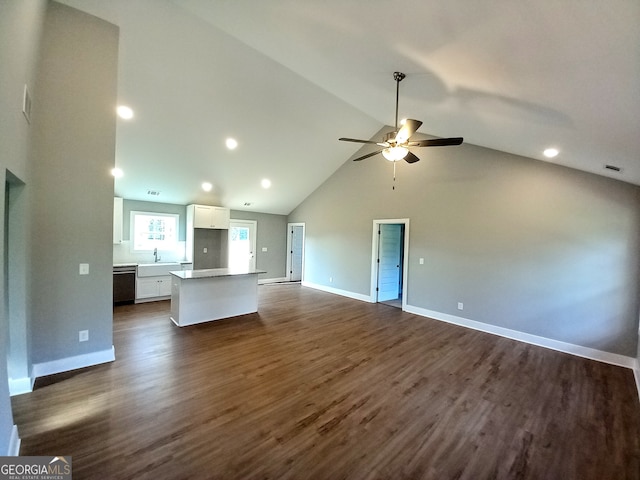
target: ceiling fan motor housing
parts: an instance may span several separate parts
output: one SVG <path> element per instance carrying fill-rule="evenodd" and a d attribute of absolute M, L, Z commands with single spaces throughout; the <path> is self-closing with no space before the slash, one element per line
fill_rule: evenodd
<path fill-rule="evenodd" d="M 395 144 L 396 142 L 395 140 L 398 132 L 396 131 L 393 131 L 386 133 L 384 137 L 384 142 L 390 144 Z"/>

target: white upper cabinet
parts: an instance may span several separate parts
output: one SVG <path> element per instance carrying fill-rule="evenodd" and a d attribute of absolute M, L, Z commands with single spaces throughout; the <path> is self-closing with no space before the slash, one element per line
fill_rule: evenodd
<path fill-rule="evenodd" d="M 218 229 L 229 229 L 230 210 L 227 208 L 211 206 L 197 205 L 189 205 L 187 209 L 193 209 L 193 228 Z"/>
<path fill-rule="evenodd" d="M 113 244 L 121 244 L 123 241 L 123 199 L 118 197 L 114 197 L 113 222 Z"/>

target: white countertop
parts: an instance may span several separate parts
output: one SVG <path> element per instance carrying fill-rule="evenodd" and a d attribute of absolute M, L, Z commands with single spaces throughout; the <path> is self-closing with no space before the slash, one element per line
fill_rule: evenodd
<path fill-rule="evenodd" d="M 113 267 L 125 267 L 129 266 L 134 267 L 141 265 L 160 265 L 170 263 L 180 264 L 183 265 L 187 264 L 191 264 L 194 262 L 188 261 L 177 261 L 171 262 L 167 261 L 169 262 L 149 262 L 145 263 L 135 262 L 113 263 Z"/>
<path fill-rule="evenodd" d="M 172 271 L 171 274 L 183 279 L 189 279 L 208 278 L 229 276 L 242 275 L 250 275 L 254 274 L 267 273 L 267 271 L 255 269 L 241 269 L 219 268 L 213 269 L 192 270 L 176 271 Z"/>

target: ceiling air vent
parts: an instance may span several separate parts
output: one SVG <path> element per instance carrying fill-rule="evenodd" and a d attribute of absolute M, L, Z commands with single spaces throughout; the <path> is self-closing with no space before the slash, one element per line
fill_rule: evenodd
<path fill-rule="evenodd" d="M 160 191 L 154 190 L 148 190 L 147 193 L 149 195 L 155 196 L 159 196 L 160 195 Z"/>
<path fill-rule="evenodd" d="M 622 172 L 622 168 L 614 165 L 610 165 L 608 164 L 604 166 L 605 169 L 616 172 Z"/>

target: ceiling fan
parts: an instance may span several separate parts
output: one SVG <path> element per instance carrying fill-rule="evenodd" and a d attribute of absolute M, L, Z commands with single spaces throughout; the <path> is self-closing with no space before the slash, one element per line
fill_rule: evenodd
<path fill-rule="evenodd" d="M 407 119 L 403 121 L 400 129 L 398 129 L 398 112 L 399 84 L 407 76 L 403 73 L 399 72 L 394 72 L 393 77 L 396 82 L 396 99 L 395 122 L 395 129 L 385 135 L 383 140 L 379 142 L 342 137 L 338 140 L 343 141 L 379 145 L 381 149 L 354 159 L 354 161 L 360 161 L 381 153 L 388 160 L 394 162 L 404 159 L 407 163 L 414 163 L 420 160 L 416 155 L 412 153 L 409 149 L 413 147 L 422 147 L 451 146 L 460 145 L 463 141 L 463 137 L 445 138 L 411 141 L 411 137 L 423 123 L 419 120 Z"/>

